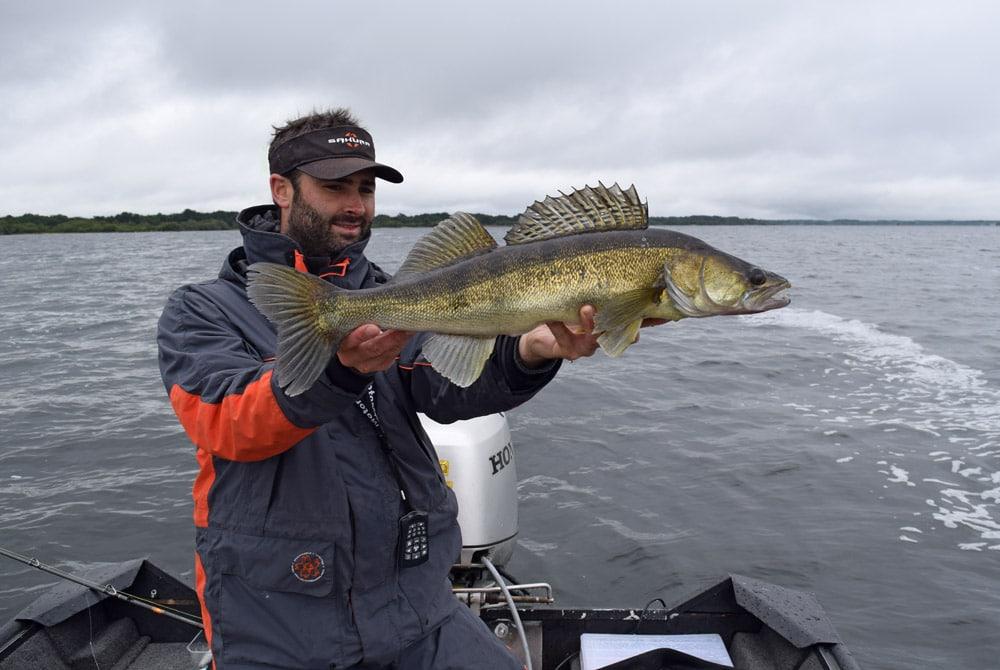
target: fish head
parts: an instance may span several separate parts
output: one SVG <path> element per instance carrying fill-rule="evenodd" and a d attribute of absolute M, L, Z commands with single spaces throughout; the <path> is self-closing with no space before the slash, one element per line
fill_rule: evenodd
<path fill-rule="evenodd" d="M 663 276 L 666 291 L 677 310 L 687 317 L 702 317 L 727 314 L 747 314 L 761 312 L 786 306 L 791 300 L 783 292 L 790 287 L 790 282 L 781 276 L 704 245 L 704 248 L 685 249 L 665 263 Z"/>

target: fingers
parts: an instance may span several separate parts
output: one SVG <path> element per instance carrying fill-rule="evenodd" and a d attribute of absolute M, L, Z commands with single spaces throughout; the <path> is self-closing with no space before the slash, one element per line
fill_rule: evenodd
<path fill-rule="evenodd" d="M 575 324 L 567 324 L 567 328 L 570 333 L 577 335 L 589 334 L 594 331 L 595 308 L 590 305 L 584 305 L 580 307 L 579 316 L 579 322 Z"/>
<path fill-rule="evenodd" d="M 352 331 L 345 337 L 337 351 L 337 357 L 343 365 L 365 374 L 384 370 L 389 368 L 412 335 L 410 332 L 390 330 L 384 331 L 374 324 L 365 324 Z"/>
<path fill-rule="evenodd" d="M 347 334 L 341 342 L 338 350 L 342 351 L 354 349 L 366 341 L 375 337 L 383 331 L 375 324 L 365 324 L 355 329 Z"/>
<path fill-rule="evenodd" d="M 556 345 L 553 357 L 561 358 L 572 361 L 582 357 L 588 357 L 594 354 L 598 346 L 596 337 L 591 334 L 593 327 L 593 307 L 587 312 L 581 309 L 581 322 L 580 327 L 586 330 L 582 333 L 577 333 L 571 330 L 563 322 L 550 322 L 546 324 L 554 337 Z"/>
<path fill-rule="evenodd" d="M 555 340 L 555 344 L 561 353 L 570 351 L 574 345 L 574 338 L 579 336 L 570 331 L 568 327 L 563 322 L 550 322 L 546 324 Z"/>

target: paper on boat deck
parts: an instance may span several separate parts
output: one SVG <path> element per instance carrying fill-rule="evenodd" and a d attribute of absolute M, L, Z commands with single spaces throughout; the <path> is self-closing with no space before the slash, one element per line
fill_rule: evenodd
<path fill-rule="evenodd" d="M 648 651 L 663 648 L 676 650 L 701 659 L 733 668 L 732 661 L 719 634 L 654 635 L 593 634 L 585 633 L 580 637 L 581 649 L 580 656 L 581 670 L 594 670 Z"/>

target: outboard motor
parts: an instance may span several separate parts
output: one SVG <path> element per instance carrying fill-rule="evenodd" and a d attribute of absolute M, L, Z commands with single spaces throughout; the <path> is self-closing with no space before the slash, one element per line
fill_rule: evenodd
<path fill-rule="evenodd" d="M 485 556 L 497 566 L 504 566 L 512 555 L 518 527 L 517 514 L 517 481 L 513 450 L 507 421 L 503 413 L 486 416 L 445 425 L 437 423 L 422 415 L 418 418 L 436 448 L 447 483 L 456 495 L 459 507 L 458 518 L 463 540 L 461 559 L 462 564 L 475 563 Z"/>

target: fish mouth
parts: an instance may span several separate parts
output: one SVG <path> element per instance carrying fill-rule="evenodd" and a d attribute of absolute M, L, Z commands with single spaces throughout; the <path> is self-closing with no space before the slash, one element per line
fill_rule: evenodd
<path fill-rule="evenodd" d="M 792 299 L 784 292 L 791 288 L 790 282 L 782 278 L 769 286 L 756 288 L 746 292 L 741 302 L 748 313 L 753 313 L 767 311 L 787 306 Z"/>

